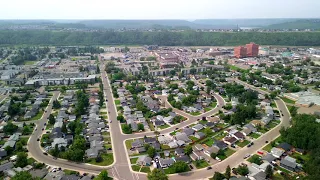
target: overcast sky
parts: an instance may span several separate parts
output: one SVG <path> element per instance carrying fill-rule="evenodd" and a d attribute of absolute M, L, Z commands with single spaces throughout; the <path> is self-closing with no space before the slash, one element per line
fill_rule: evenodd
<path fill-rule="evenodd" d="M 195 19 L 222 19 L 226 18 L 230 19 L 243 18 L 320 18 L 320 0 L 1 0 L 0 11 L 0 19 L 186 19 L 190 20 Z"/>

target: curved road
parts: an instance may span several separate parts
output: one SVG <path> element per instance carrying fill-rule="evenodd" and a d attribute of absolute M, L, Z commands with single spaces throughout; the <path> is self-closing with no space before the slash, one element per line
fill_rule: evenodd
<path fill-rule="evenodd" d="M 108 167 L 95 166 L 87 164 L 71 162 L 63 159 L 54 159 L 50 156 L 44 155 L 37 138 L 41 136 L 42 132 L 41 129 L 43 128 L 46 121 L 52 110 L 52 100 L 58 98 L 58 92 L 55 92 L 47 108 L 47 111 L 40 120 L 36 123 L 37 127 L 37 131 L 34 132 L 29 140 L 28 145 L 29 155 L 33 157 L 38 161 L 50 165 L 63 168 L 64 169 L 68 169 L 95 174 L 99 174 L 102 169 L 108 169 L 109 175 L 116 179 L 129 180 L 140 180 L 147 179 L 145 174 L 132 172 L 124 141 L 133 138 L 141 138 L 145 136 L 155 136 L 154 132 L 150 132 L 126 135 L 122 133 L 120 123 L 116 120 L 117 114 L 116 107 L 112 95 L 112 91 L 106 74 L 103 70 L 105 64 L 101 63 L 102 77 L 102 81 L 104 85 L 104 91 L 106 98 L 108 101 L 107 105 L 110 120 L 114 120 L 110 124 L 111 133 L 110 131 L 114 153 L 115 165 Z M 234 167 L 244 161 L 243 157 L 248 153 L 252 154 L 259 150 L 266 145 L 264 141 L 271 141 L 279 136 L 279 131 L 282 126 L 286 127 L 290 127 L 290 115 L 283 100 L 276 100 L 276 104 L 283 114 L 281 123 L 276 127 L 263 135 L 255 141 L 254 145 L 249 148 L 243 148 L 239 150 L 225 160 L 212 166 L 213 170 L 208 170 L 204 169 L 180 174 L 170 175 L 170 179 L 179 180 L 188 180 L 201 179 L 209 177 L 212 177 L 215 171 L 224 172 L 228 165 Z M 188 120 L 159 132 L 165 134 L 173 131 L 177 128 L 181 128 L 195 122 L 203 116 L 208 116 L 216 113 L 225 103 L 223 99 L 218 95 L 214 95 L 218 102 L 219 106 L 210 111 L 198 116 L 193 116 L 182 111 L 174 109 L 175 112 L 188 118 Z M 262 93 L 268 93 L 254 87 L 254 88 L 241 81 L 237 83 L 243 83 L 248 87 L 257 90 Z M 166 106 L 171 106 L 167 103 L 166 101 Z"/>

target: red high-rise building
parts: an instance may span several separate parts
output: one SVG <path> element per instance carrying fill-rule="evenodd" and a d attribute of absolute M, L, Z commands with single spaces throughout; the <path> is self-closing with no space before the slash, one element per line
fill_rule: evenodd
<path fill-rule="evenodd" d="M 247 56 L 247 49 L 246 48 L 242 46 L 237 46 L 239 47 L 235 47 L 234 50 L 234 56 L 238 58 L 242 58 Z"/>
<path fill-rule="evenodd" d="M 257 57 L 259 53 L 259 45 L 256 44 L 252 42 L 250 44 L 246 44 L 247 53 L 247 57 Z"/>

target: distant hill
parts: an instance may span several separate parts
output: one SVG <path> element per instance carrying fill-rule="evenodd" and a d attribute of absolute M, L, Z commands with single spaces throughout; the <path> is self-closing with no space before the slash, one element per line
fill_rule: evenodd
<path fill-rule="evenodd" d="M 193 21 L 192 22 L 196 24 L 216 25 L 223 25 L 236 26 L 238 25 L 240 27 L 261 27 L 270 25 L 275 24 L 294 21 L 298 20 L 296 19 L 287 19 L 279 18 L 276 18 L 272 19 L 201 19 Z"/>
<path fill-rule="evenodd" d="M 277 24 L 273 24 L 265 27 L 267 29 L 313 29 L 320 30 L 320 19 L 307 19 L 309 20 L 303 19 L 305 20 L 298 20 L 290 22 L 286 22 Z"/>
<path fill-rule="evenodd" d="M 159 27 L 172 28 L 177 28 L 181 27 L 195 29 L 227 29 L 234 28 L 237 26 L 231 25 L 209 24 L 204 24 L 196 23 L 184 20 L 83 20 L 85 21 L 80 21 L 78 22 L 87 25 L 85 26 L 92 27 L 97 27 L 111 29 L 118 29 L 125 28 L 130 29 L 134 28 L 135 29 L 145 29 Z"/>

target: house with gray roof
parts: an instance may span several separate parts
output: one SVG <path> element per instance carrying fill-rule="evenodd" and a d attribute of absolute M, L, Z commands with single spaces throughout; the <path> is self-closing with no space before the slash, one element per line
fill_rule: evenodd
<path fill-rule="evenodd" d="M 53 141 L 51 145 L 51 147 L 55 147 L 55 145 L 58 145 L 58 148 L 65 147 L 69 144 L 68 143 L 66 139 L 62 138 L 57 138 L 53 139 Z"/>
<path fill-rule="evenodd" d="M 159 160 L 159 163 L 162 168 L 166 168 L 172 165 L 173 163 L 174 165 L 174 160 L 170 158 L 162 159 L 161 157 Z"/>
<path fill-rule="evenodd" d="M 190 143 L 191 141 L 185 133 L 183 133 L 177 132 L 175 136 L 175 139 L 178 140 L 184 141 L 186 143 Z"/>
<path fill-rule="evenodd" d="M 150 166 L 151 164 L 152 158 L 148 157 L 150 156 L 144 155 L 146 156 L 139 156 L 138 160 L 135 162 L 139 165 L 146 166 Z"/>
<path fill-rule="evenodd" d="M 196 124 L 198 125 L 195 125 L 191 128 L 195 131 L 199 131 L 203 129 L 205 127 L 201 124 Z"/>
<path fill-rule="evenodd" d="M 297 162 L 296 164 L 296 159 L 293 158 L 289 156 L 287 156 L 280 161 L 280 166 L 290 171 L 294 171 L 292 172 L 298 171 L 299 168 Z"/>
<path fill-rule="evenodd" d="M 142 140 L 138 139 L 134 140 L 131 144 L 131 147 L 134 148 L 144 147 L 143 146 L 144 144 Z"/>
<path fill-rule="evenodd" d="M 189 128 L 185 128 L 181 131 L 184 133 L 188 136 L 193 135 L 195 131 L 193 129 Z"/>

